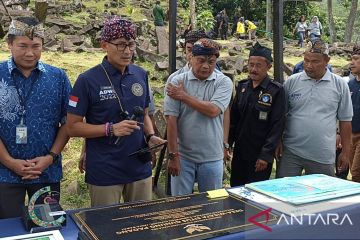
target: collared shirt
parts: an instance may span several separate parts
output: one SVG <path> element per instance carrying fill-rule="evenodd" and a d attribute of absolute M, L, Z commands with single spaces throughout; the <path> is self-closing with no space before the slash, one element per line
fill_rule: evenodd
<path fill-rule="evenodd" d="M 169 76 L 167 80 L 166 85 L 171 82 L 171 81 L 174 77 L 190 70 L 190 68 L 189 63 L 186 63 L 185 66 L 184 66 L 178 70 L 174 72 Z M 165 94 L 166 96 L 166 91 Z"/>
<path fill-rule="evenodd" d="M 286 96 L 287 110 L 287 115 L 284 134 L 284 145 L 293 153 L 303 158 L 325 164 L 333 164 L 335 160 L 335 153 L 337 120 L 342 121 L 351 121 L 353 114 L 350 92 L 347 83 L 339 76 L 327 70 L 324 76 L 318 81 L 313 80 L 307 75 L 305 71 L 291 76 L 284 84 Z"/>
<path fill-rule="evenodd" d="M 360 131 L 360 81 L 356 79 L 355 75 L 354 77 L 353 75 L 348 83 L 351 95 L 352 102 L 353 106 L 353 111 L 354 115 L 352 119 L 352 132 L 355 133 L 359 133 Z"/>
<path fill-rule="evenodd" d="M 178 85 L 181 80 L 185 89 L 188 94 L 202 101 L 208 101 L 217 106 L 221 110 L 221 114 L 214 118 L 209 117 L 195 110 L 181 101 L 175 100 L 166 95 L 164 102 L 164 114 L 177 117 L 178 131 L 178 136 L 179 152 L 182 158 L 199 163 L 214 161 L 223 159 L 223 114 L 229 104 L 232 92 L 232 82 L 227 76 L 216 70 L 205 80 L 198 80 L 191 70 L 176 76 L 171 80 L 171 84 Z"/>
<path fill-rule="evenodd" d="M 13 59 L 10 59 L 6 62 L 0 63 L 0 137 L 10 155 L 15 159 L 31 159 L 48 154 L 55 140 L 59 128 L 59 124 L 64 122 L 66 115 L 66 108 L 71 87 L 69 80 L 64 71 L 58 68 L 39 62 L 28 78 L 24 76 L 14 63 Z M 62 175 L 61 160 L 55 164 L 51 165 L 41 174 L 39 179 L 22 181 L 20 176 L 19 176 L 1 164 L 0 165 L 0 183 L 55 183 L 61 181 Z M 27 144 L 16 144 L 16 126 L 20 125 L 21 117 L 21 102 L 16 87 L 17 85 L 21 96 L 29 95 L 26 102 L 25 108 L 24 123 L 27 128 Z"/>
<path fill-rule="evenodd" d="M 104 58 L 102 64 L 111 80 L 108 79 L 103 68 L 98 65 L 79 75 L 70 97 L 68 112 L 76 115 L 85 117 L 87 123 L 97 125 L 104 124 L 108 122 L 118 123 L 126 118 L 121 116 L 122 111 L 112 85 L 113 85 L 120 99 L 123 110 L 128 112 L 129 117 L 133 115 L 133 110 L 135 106 L 139 106 L 144 109 L 148 107 L 150 99 L 147 75 L 146 71 L 135 65 L 128 65 L 123 75 L 122 74 Z M 86 139 L 86 170 L 85 181 L 93 185 L 105 186 L 129 183 L 144 179 L 151 176 L 151 166 L 150 162 L 151 158 L 147 159 L 137 155 L 132 157 L 127 157 L 132 153 L 146 146 L 143 125 L 140 124 L 141 129 L 134 131 L 131 135 L 123 137 L 121 144 L 117 145 L 114 144 L 116 138 L 103 137 L 91 138 Z M 143 117 L 136 119 L 139 122 L 143 122 Z"/>
<path fill-rule="evenodd" d="M 236 95 L 231 106 L 231 120 L 229 136 L 229 144 L 235 143 L 234 160 L 256 162 L 257 158 L 272 163 L 274 156 L 274 152 L 279 142 L 283 130 L 285 111 L 285 93 L 283 88 L 280 84 L 273 81 L 267 76 L 258 87 L 253 88 L 253 84 L 251 79 L 239 82 L 236 91 Z"/>

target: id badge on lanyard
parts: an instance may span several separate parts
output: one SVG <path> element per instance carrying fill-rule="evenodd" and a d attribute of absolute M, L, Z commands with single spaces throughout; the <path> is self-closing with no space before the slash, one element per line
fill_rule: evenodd
<path fill-rule="evenodd" d="M 16 126 L 16 144 L 27 144 L 27 128 L 25 124 L 24 123 L 23 117 L 22 117 L 19 125 Z"/>
<path fill-rule="evenodd" d="M 19 99 L 21 107 L 20 112 L 20 118 L 21 116 L 20 124 L 16 126 L 16 144 L 27 144 L 28 136 L 28 131 L 27 127 L 24 122 L 26 113 L 26 109 L 27 101 L 29 98 L 33 88 L 36 81 L 32 81 L 31 85 L 26 95 L 22 94 L 20 94 L 20 87 L 14 77 L 13 79 L 14 83 Z"/>

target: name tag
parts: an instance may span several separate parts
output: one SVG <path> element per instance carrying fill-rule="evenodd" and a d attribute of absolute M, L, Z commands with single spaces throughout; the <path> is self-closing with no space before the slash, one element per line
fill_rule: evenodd
<path fill-rule="evenodd" d="M 27 144 L 27 127 L 24 125 L 18 125 L 16 128 L 16 144 Z"/>
<path fill-rule="evenodd" d="M 259 120 L 267 120 L 268 114 L 267 112 L 261 111 L 259 113 Z"/>

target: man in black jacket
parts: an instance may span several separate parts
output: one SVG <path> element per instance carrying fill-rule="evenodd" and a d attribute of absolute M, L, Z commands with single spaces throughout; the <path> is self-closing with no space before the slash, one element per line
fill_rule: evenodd
<path fill-rule="evenodd" d="M 231 186 L 238 186 L 253 182 L 265 180 L 269 179 L 272 169 L 275 149 L 280 140 L 281 134 L 283 130 L 285 109 L 285 95 L 283 87 L 278 83 L 269 78 L 267 73 L 272 66 L 272 61 L 271 50 L 256 43 L 250 51 L 249 60 L 249 78 L 240 82 L 236 90 L 236 95 L 231 106 L 229 141 L 231 147 L 235 142 L 233 161 L 232 159 Z"/>

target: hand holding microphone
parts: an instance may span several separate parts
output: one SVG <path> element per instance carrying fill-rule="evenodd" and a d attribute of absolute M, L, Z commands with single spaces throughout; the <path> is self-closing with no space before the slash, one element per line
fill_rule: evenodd
<path fill-rule="evenodd" d="M 134 130 L 140 130 L 140 128 L 136 120 L 144 115 L 144 109 L 139 106 L 135 106 L 133 109 L 133 115 L 129 118 L 113 125 L 114 133 L 115 136 L 118 136 L 115 142 L 116 145 L 118 145 L 122 142 L 124 138 L 123 136 L 131 135 Z"/>

